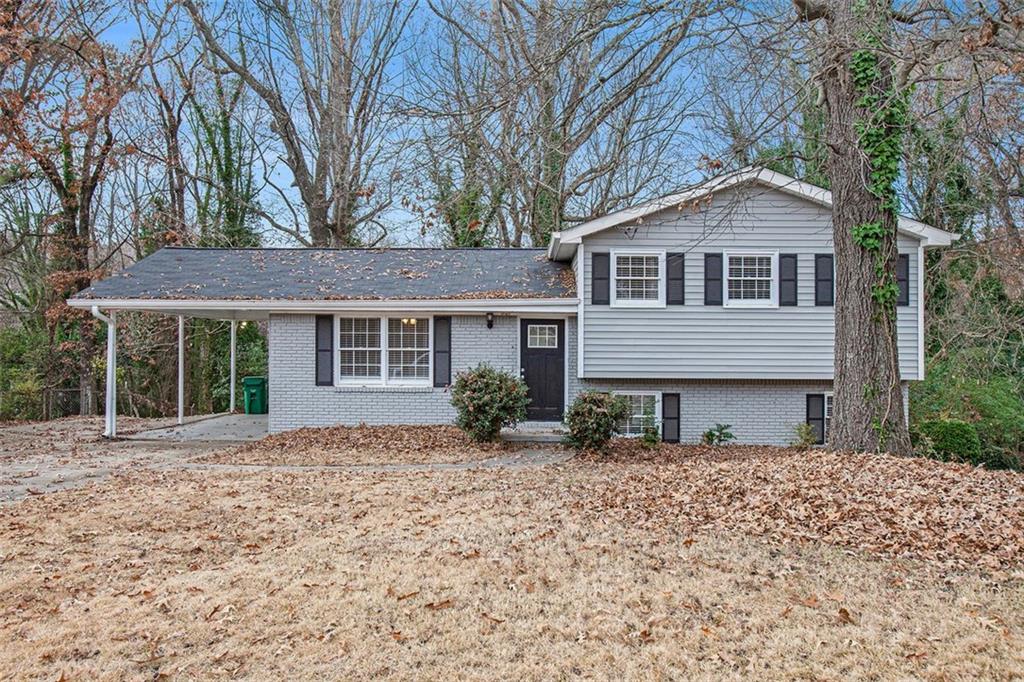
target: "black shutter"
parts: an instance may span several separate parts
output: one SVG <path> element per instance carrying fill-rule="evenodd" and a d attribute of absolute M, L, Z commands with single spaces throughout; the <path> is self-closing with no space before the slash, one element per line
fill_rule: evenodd
<path fill-rule="evenodd" d="M 451 317 L 444 316 L 433 318 L 433 339 L 434 373 L 433 386 L 438 387 L 445 387 L 451 384 Z"/>
<path fill-rule="evenodd" d="M 896 270 L 896 278 L 898 286 L 898 293 L 897 306 L 909 306 L 909 254 L 898 254 Z"/>
<path fill-rule="evenodd" d="M 594 253 L 592 256 L 592 304 L 597 305 L 609 305 L 610 301 L 609 287 L 610 279 L 610 253 Z"/>
<path fill-rule="evenodd" d="M 815 306 L 834 306 L 834 258 L 832 254 L 815 254 Z"/>
<path fill-rule="evenodd" d="M 806 399 L 806 422 L 813 428 L 816 438 L 816 443 L 820 444 L 824 444 L 825 418 L 824 420 L 825 398 L 825 394 L 807 394 Z"/>
<path fill-rule="evenodd" d="M 334 321 L 332 315 L 317 315 L 315 321 L 315 381 L 317 386 L 330 386 L 334 384 L 333 369 L 333 359 Z"/>
<path fill-rule="evenodd" d="M 797 254 L 780 254 L 779 259 L 779 302 L 780 306 L 797 306 L 797 262 L 798 258 Z"/>
<path fill-rule="evenodd" d="M 666 257 L 667 270 L 666 283 L 666 301 L 668 305 L 682 305 L 685 303 L 684 280 L 685 254 L 681 253 L 668 253 Z"/>
<path fill-rule="evenodd" d="M 676 393 L 662 393 L 662 439 L 666 442 L 678 443 L 680 440 L 680 394 Z"/>
<path fill-rule="evenodd" d="M 704 256 L 704 304 L 719 306 L 723 304 L 722 295 L 723 271 L 723 255 L 720 253 L 706 253 Z"/>

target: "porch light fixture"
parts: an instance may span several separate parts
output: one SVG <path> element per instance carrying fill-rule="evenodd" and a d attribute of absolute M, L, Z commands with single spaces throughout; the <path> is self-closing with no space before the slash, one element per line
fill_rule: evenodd
<path fill-rule="evenodd" d="M 486 321 L 488 329 L 492 329 L 494 322 L 494 315 L 491 311 L 486 314 Z"/>

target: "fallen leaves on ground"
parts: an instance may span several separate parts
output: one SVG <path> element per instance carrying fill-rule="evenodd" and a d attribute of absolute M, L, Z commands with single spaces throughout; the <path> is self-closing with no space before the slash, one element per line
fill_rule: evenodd
<path fill-rule="evenodd" d="M 493 458 L 520 448 L 517 444 L 499 442 L 493 443 L 476 443 L 457 427 L 440 425 L 418 426 L 374 426 L 360 425 L 353 427 L 339 426 L 298 429 L 268 436 L 260 440 L 197 460 L 207 463 L 267 465 L 353 465 L 410 464 L 467 462 Z"/>
<path fill-rule="evenodd" d="M 669 524 L 683 532 L 738 531 L 779 541 L 796 542 L 818 541 L 889 558 L 910 557 L 939 562 L 954 570 L 977 569 L 989 572 L 1024 567 L 1024 475 L 1008 471 L 991 471 L 964 465 L 916 458 L 752 446 L 707 447 L 666 445 L 647 451 L 630 442 L 615 442 L 606 454 L 588 454 L 582 460 L 599 469 L 617 469 L 620 475 L 596 478 L 593 486 L 575 496 L 573 507 L 584 513 L 619 516 L 642 527 L 657 528 Z"/>
<path fill-rule="evenodd" d="M 784 543 L 733 532 L 695 532 L 684 518 L 661 514 L 642 524 L 608 506 L 594 515 L 579 505 L 597 492 L 628 487 L 661 469 L 673 471 L 677 487 L 689 472 L 679 465 L 573 463 L 536 469 L 353 474 L 339 471 L 221 473 L 211 471 L 137 470 L 98 485 L 34 498 L 6 507 L 0 525 L 0 676 L 71 679 L 212 677 L 348 679 L 373 677 L 620 678 L 1010 678 L 1020 674 L 1024 609 L 1019 588 L 966 574 L 951 582 L 926 562 L 881 562 L 814 542 Z"/>

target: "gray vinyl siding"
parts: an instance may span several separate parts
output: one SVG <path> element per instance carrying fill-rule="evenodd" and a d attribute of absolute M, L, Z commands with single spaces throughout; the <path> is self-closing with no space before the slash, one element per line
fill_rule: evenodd
<path fill-rule="evenodd" d="M 583 239 L 583 377 L 593 379 L 788 379 L 829 380 L 833 377 L 834 308 L 814 306 L 814 253 L 832 253 L 830 212 L 826 209 L 778 191 L 759 187 L 716 194 L 713 204 L 698 211 L 674 207 L 645 218 L 630 239 L 624 229 L 613 228 Z M 629 308 L 591 305 L 591 254 L 596 251 L 631 250 L 685 252 L 685 305 L 660 308 Z M 721 253 L 732 249 L 798 253 L 797 307 L 739 308 L 703 305 L 704 253 Z M 900 252 L 910 254 L 910 305 L 897 308 L 900 368 L 903 378 L 918 378 L 918 241 L 901 235 L 898 243 Z"/>

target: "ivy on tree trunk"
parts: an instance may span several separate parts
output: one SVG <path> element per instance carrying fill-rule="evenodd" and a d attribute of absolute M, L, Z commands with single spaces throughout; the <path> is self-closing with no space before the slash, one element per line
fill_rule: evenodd
<path fill-rule="evenodd" d="M 907 93 L 898 91 L 889 49 L 885 49 L 892 37 L 892 9 L 887 1 L 866 0 L 850 3 L 839 0 L 823 5 L 796 4 L 803 19 L 824 19 L 828 38 L 821 46 L 824 67 L 820 80 L 826 106 L 825 135 L 828 147 L 827 173 L 832 190 L 835 263 L 835 345 L 834 404 L 829 437 L 829 446 L 845 450 L 909 453 L 911 449 L 900 380 L 896 321 L 897 201 L 894 187 L 898 174 L 907 107 Z"/>

